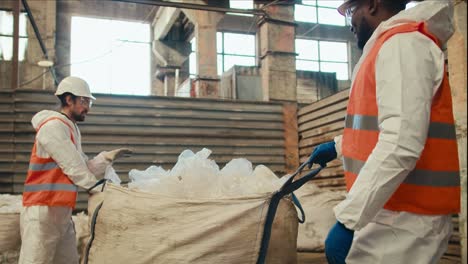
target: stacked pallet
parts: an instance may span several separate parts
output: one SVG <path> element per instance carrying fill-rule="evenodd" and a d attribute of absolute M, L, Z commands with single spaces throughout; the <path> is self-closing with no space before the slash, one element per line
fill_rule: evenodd
<path fill-rule="evenodd" d="M 298 112 L 299 151 L 300 161 L 305 162 L 310 155 L 312 151 L 316 146 L 325 142 L 332 141 L 334 137 L 343 134 L 344 122 L 348 97 L 348 90 L 344 90 L 334 95 L 330 96 L 310 105 L 300 108 Z M 317 177 L 313 179 L 314 183 L 323 188 L 334 190 L 344 190 L 344 174 L 341 162 L 336 160 L 328 164 L 328 167 L 321 172 Z"/>

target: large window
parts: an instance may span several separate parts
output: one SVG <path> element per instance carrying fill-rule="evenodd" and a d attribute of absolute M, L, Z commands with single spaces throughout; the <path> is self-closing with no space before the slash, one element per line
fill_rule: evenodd
<path fill-rule="evenodd" d="M 254 8 L 254 4 L 253 0 L 230 0 L 230 8 L 241 9 L 252 9 Z M 229 13 L 227 14 L 238 15 L 247 16 L 251 16 L 253 15 L 247 14 L 233 13 Z"/>
<path fill-rule="evenodd" d="M 251 66 L 255 66 L 255 37 L 254 35 L 219 32 L 217 34 L 217 55 L 218 75 L 220 75 L 225 71 L 229 69 L 234 65 Z"/>
<path fill-rule="evenodd" d="M 254 7 L 254 5 L 253 0 L 230 0 L 230 8 L 243 9 L 253 9 Z"/>
<path fill-rule="evenodd" d="M 313 71 L 330 72 L 335 72 L 338 80 L 349 80 L 348 57 L 348 50 L 347 43 L 343 42 L 320 41 L 316 40 L 300 39 L 296 39 L 295 42 L 296 52 L 298 55 L 296 58 L 296 69 L 299 70 Z"/>
<path fill-rule="evenodd" d="M 196 52 L 197 48 L 196 43 L 196 38 L 194 37 L 191 41 L 191 49 L 192 51 L 189 56 L 189 73 L 192 78 L 196 76 L 197 74 L 197 59 Z"/>
<path fill-rule="evenodd" d="M 99 93 L 140 95 L 149 95 L 151 75 L 150 70 L 151 47 L 150 40 L 150 25 L 145 23 L 130 22 L 124 21 L 78 17 L 72 17 L 71 44 L 71 75 L 80 77 L 86 80 L 90 85 L 92 92 Z"/>
<path fill-rule="evenodd" d="M 0 61 L 3 60 L 8 61 L 12 60 L 13 54 L 13 24 L 14 22 L 13 13 L 8 11 L 0 11 Z M 26 26 L 27 17 L 26 13 L 21 13 L 19 21 L 19 61 L 23 61 L 25 57 L 28 39 L 27 34 L 27 24 Z"/>
<path fill-rule="evenodd" d="M 344 17 L 338 13 L 337 8 L 344 2 L 341 0 L 302 0 L 302 4 L 300 6 L 299 4 L 295 5 L 295 21 L 314 23 L 325 24 L 340 26 L 345 26 L 346 24 L 345 17 Z"/>

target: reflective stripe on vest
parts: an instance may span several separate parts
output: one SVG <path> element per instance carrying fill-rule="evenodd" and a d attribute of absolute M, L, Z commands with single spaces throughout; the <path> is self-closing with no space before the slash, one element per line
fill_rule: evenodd
<path fill-rule="evenodd" d="M 385 209 L 397 211 L 405 211 L 420 214 L 435 215 L 457 213 L 460 209 L 460 178 L 456 137 L 452 106 L 452 100 L 447 75 L 445 70 L 443 80 L 436 94 L 433 98 L 431 107 L 430 120 L 427 137 L 423 150 L 414 170 L 410 172 L 403 182 L 393 194 L 385 205 Z M 378 110 L 376 94 L 375 63 L 380 49 L 385 42 L 393 36 L 400 33 L 415 32 L 420 32 L 438 44 L 437 39 L 428 32 L 424 23 L 408 23 L 390 29 L 379 36 L 371 50 L 363 61 L 359 70 L 355 76 L 348 104 L 342 143 L 342 151 L 344 162 L 344 170 L 347 190 L 351 189 L 366 161 L 374 149 L 379 139 L 379 133 Z M 378 178 L 381 175 L 373 175 Z"/>
<path fill-rule="evenodd" d="M 459 171 L 433 171 L 416 169 L 409 173 L 409 174 L 404 181 L 404 183 L 417 185 L 437 187 L 456 187 L 460 185 L 460 176 Z M 352 173 L 358 175 L 363 166 L 364 166 L 365 162 L 347 157 L 343 157 L 343 162 L 344 170 Z"/>
<path fill-rule="evenodd" d="M 27 192 L 47 191 L 72 191 L 76 192 L 78 191 L 78 187 L 73 184 L 27 184 L 29 185 L 25 185 L 24 191 Z"/>
<path fill-rule="evenodd" d="M 43 164 L 39 163 L 32 163 L 32 161 L 29 165 L 29 171 L 46 171 L 51 170 L 58 167 L 57 163 L 53 161 L 52 162 L 44 163 Z"/>
<path fill-rule="evenodd" d="M 378 116 L 358 115 L 347 115 L 345 119 L 345 128 L 349 128 L 354 130 L 358 130 L 379 131 L 378 122 Z M 455 126 L 454 124 L 450 124 L 438 122 L 431 122 L 429 126 L 428 135 L 429 138 L 449 139 L 456 140 Z"/>

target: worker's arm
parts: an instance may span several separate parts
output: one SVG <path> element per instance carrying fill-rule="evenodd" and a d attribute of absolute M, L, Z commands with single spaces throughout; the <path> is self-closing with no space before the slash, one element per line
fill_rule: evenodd
<path fill-rule="evenodd" d="M 112 163 L 104 157 L 103 152 L 100 153 L 92 159 L 87 160 L 86 163 L 88 168 L 93 174 L 97 176 L 101 176 L 105 173 L 107 166 L 111 165 Z"/>
<path fill-rule="evenodd" d="M 337 158 L 340 159 L 342 158 L 342 135 L 339 135 L 334 138 L 335 146 L 335 150 L 337 154 Z"/>
<path fill-rule="evenodd" d="M 97 156 L 92 159 L 87 161 L 87 165 L 91 172 L 95 175 L 104 175 L 108 166 L 111 165 L 116 160 L 123 157 L 128 157 L 133 153 L 131 149 L 125 148 L 118 148 L 120 149 L 116 149 L 109 151 L 104 151 L 100 152 Z"/>
<path fill-rule="evenodd" d="M 36 136 L 37 143 L 58 165 L 74 184 L 85 189 L 88 189 L 94 185 L 97 181 L 95 175 L 89 170 L 87 165 L 81 154 L 77 149 L 71 140 L 69 128 L 59 120 L 51 120 L 41 127 Z"/>
<path fill-rule="evenodd" d="M 424 148 L 429 128 L 432 99 L 443 79 L 444 65 L 444 57 L 442 51 L 427 37 L 417 32 L 396 35 L 388 40 L 382 47 L 377 58 L 375 67 L 376 83 L 376 94 L 378 110 L 378 119 L 380 134 L 376 145 L 359 174 L 346 199 L 335 207 L 334 211 L 338 220 L 350 229 L 359 230 L 369 223 L 392 195 L 407 176 L 414 168 Z"/>

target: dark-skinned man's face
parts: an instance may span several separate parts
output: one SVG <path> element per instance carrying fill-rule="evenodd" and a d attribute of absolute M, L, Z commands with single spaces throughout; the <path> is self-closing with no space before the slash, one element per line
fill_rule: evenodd
<path fill-rule="evenodd" d="M 352 6 L 347 10 L 352 10 L 347 12 L 348 19 L 351 24 L 351 30 L 355 36 L 357 40 L 357 44 L 358 48 L 362 50 L 367 42 L 373 34 L 374 30 L 370 25 L 366 16 L 366 12 L 367 2 L 360 0 L 356 0 L 358 1 L 353 2 Z"/>

